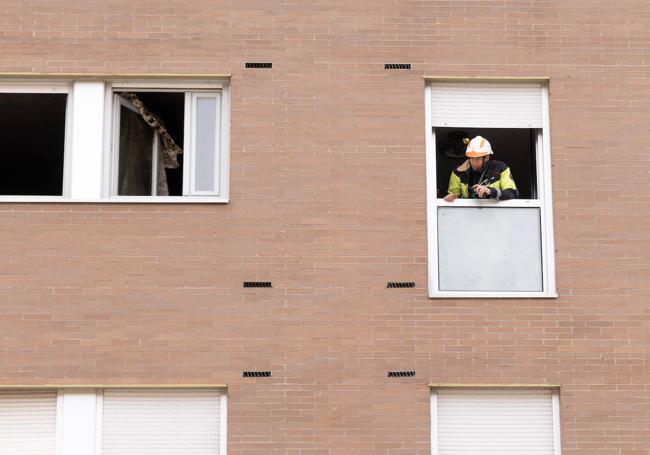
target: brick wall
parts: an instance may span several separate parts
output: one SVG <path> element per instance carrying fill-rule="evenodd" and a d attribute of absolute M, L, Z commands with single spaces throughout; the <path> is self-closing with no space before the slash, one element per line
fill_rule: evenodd
<path fill-rule="evenodd" d="M 223 205 L 0 204 L 0 381 L 5 384 L 88 383 L 224 383 L 229 385 L 229 453 L 235 455 L 429 454 L 429 383 L 560 383 L 563 454 L 637 455 L 650 453 L 650 199 L 649 109 L 650 7 L 646 1 L 422 1 L 161 0 L 127 1 L 0 1 L 0 70 L 6 72 L 141 73 L 231 73 L 231 204 Z M 558 300 L 429 300 L 426 293 L 427 277 L 423 75 L 498 76 L 550 76 L 550 87 L 557 278 Z M 272 369 L 271 379 L 241 379 L 242 369 Z M 415 369 L 416 379 L 387 379 L 388 369 Z M 273 289 L 242 289 L 242 280 L 273 280 Z M 416 289 L 384 289 L 388 280 L 416 281 Z M 244 70 L 245 61 L 272 61 L 273 70 Z M 386 62 L 412 63 L 412 71 L 384 71 Z"/>

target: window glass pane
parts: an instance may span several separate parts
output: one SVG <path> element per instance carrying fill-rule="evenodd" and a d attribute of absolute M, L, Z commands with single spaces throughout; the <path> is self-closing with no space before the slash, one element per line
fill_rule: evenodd
<path fill-rule="evenodd" d="M 208 389 L 185 390 L 121 389 L 108 389 L 104 391 L 102 426 L 102 455 L 160 455 L 215 455 L 219 454 L 221 391 Z"/>
<path fill-rule="evenodd" d="M 118 195 L 140 196 L 151 195 L 152 172 L 153 132 L 139 114 L 123 106 L 120 111 L 118 191 Z"/>
<path fill-rule="evenodd" d="M 195 170 L 195 191 L 215 191 L 215 164 L 216 128 L 217 100 L 213 97 L 197 97 L 196 128 L 196 141 L 195 162 L 194 166 Z"/>
<path fill-rule="evenodd" d="M 542 272 L 540 212 L 538 208 L 481 207 L 438 207 L 439 287 L 441 291 L 543 291 Z"/>
<path fill-rule="evenodd" d="M 0 195 L 40 195 L 61 196 L 63 192 L 63 172 L 67 94 L 47 94 L 1 93 L 0 98 L 0 142 L 2 146 L 0 153 L 2 161 L 3 176 L 0 180 Z"/>

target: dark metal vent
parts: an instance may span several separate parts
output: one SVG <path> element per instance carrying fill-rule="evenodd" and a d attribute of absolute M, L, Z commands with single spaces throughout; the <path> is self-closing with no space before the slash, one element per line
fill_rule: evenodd
<path fill-rule="evenodd" d="M 411 68 L 411 64 L 390 63 L 386 63 L 384 66 L 384 69 L 391 70 L 410 70 Z"/>
<path fill-rule="evenodd" d="M 243 373 L 243 377 L 271 377 L 271 371 L 244 371 Z"/>
<path fill-rule="evenodd" d="M 246 288 L 271 288 L 272 286 L 272 282 L 265 282 L 249 281 L 245 281 L 247 282 L 243 282 L 243 287 Z"/>
<path fill-rule="evenodd" d="M 259 69 L 272 68 L 272 63 L 270 62 L 246 62 L 245 64 L 245 68 L 252 68 Z"/>
<path fill-rule="evenodd" d="M 388 377 L 415 377 L 416 373 L 417 372 L 410 370 L 412 371 L 389 371 L 388 373 Z"/>
<path fill-rule="evenodd" d="M 415 282 L 387 282 L 387 288 L 414 288 L 415 286 Z"/>

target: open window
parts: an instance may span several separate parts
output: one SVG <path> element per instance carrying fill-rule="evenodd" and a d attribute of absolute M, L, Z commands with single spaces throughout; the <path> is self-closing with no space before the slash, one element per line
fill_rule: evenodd
<path fill-rule="evenodd" d="M 6 76 L 0 83 L 0 139 L 3 145 L 2 151 L 3 173 L 0 183 L 0 202 L 142 202 L 227 203 L 229 199 L 229 82 L 226 74 L 207 77 L 155 76 L 129 79 L 105 78 L 75 78 L 70 75 L 53 75 L 41 80 Z"/>
<path fill-rule="evenodd" d="M 122 87 L 113 85 L 113 134 L 111 151 L 112 167 L 108 197 L 143 197 L 194 196 L 227 197 L 227 167 L 225 149 L 226 138 L 224 132 L 223 100 L 221 91 L 195 89 L 189 90 L 134 87 Z"/>
<path fill-rule="evenodd" d="M 0 181 L 0 196 L 63 196 L 66 117 L 68 99 L 66 86 L 24 84 L 18 85 L 7 84 L 0 87 L 0 140 L 2 147 L 0 154 L 2 158 L 2 177 Z"/>
<path fill-rule="evenodd" d="M 431 297 L 555 297 L 550 151 L 547 83 L 542 80 L 454 80 L 430 79 L 425 88 L 426 108 L 427 185 L 429 253 L 429 293 Z M 519 192 L 519 198 L 503 201 L 492 199 L 457 199 L 452 203 L 444 201 L 452 171 L 461 167 L 466 160 L 464 138 L 472 138 L 478 135 L 489 140 L 494 152 L 492 158 L 503 162 L 509 167 Z"/>

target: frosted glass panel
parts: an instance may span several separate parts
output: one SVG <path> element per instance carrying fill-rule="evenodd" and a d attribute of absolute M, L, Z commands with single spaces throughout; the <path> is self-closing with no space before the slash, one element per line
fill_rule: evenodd
<path fill-rule="evenodd" d="M 217 102 L 216 98 L 197 97 L 196 128 L 195 175 L 195 191 L 215 191 L 215 163 L 216 155 L 215 151 L 216 139 L 216 116 Z"/>
<path fill-rule="evenodd" d="M 439 256 L 438 260 L 439 286 L 440 291 L 543 291 L 540 220 L 540 208 L 480 207 L 439 207 L 438 212 L 438 228 Z"/>

